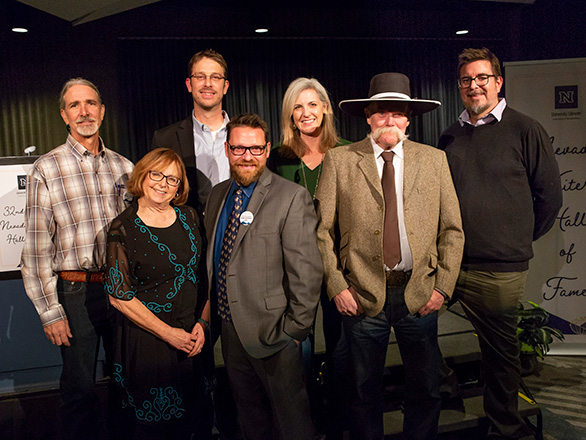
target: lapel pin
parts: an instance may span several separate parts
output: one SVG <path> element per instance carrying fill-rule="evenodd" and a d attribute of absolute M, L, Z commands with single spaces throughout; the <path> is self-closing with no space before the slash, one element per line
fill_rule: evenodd
<path fill-rule="evenodd" d="M 244 211 L 240 216 L 240 221 L 242 225 L 249 225 L 253 222 L 254 216 L 251 211 Z"/>

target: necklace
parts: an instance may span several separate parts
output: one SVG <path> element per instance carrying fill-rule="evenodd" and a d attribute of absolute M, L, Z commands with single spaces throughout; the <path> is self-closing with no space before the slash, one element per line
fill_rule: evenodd
<path fill-rule="evenodd" d="M 315 196 L 319 185 L 320 175 L 321 177 L 321 173 L 323 158 L 322 156 L 322 160 L 317 167 L 318 169 L 318 173 L 316 181 L 316 183 L 314 191 L 312 195 L 312 199 L 315 200 Z M 309 189 L 307 185 L 307 180 L 305 170 L 304 162 L 300 159 L 300 167 L 303 175 L 304 183 L 305 188 L 309 191 Z"/>

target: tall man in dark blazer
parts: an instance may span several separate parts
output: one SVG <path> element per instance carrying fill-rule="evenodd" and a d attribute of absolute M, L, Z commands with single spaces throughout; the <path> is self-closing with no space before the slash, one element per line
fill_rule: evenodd
<path fill-rule="evenodd" d="M 188 92 L 192 95 L 194 111 L 186 119 L 156 131 L 153 136 L 152 148 L 165 147 L 174 149 L 182 158 L 184 162 L 191 191 L 187 204 L 202 212 L 211 188 L 215 185 L 229 178 L 229 164 L 224 152 L 224 143 L 226 139 L 226 125 L 229 120 L 227 113 L 222 110 L 222 100 L 229 87 L 227 64 L 222 55 L 209 49 L 196 53 L 190 60 L 188 66 L 188 76 L 185 81 Z"/>
<path fill-rule="evenodd" d="M 221 332 L 223 357 L 236 403 L 242 435 L 246 439 L 294 439 L 305 440 L 313 438 L 313 428 L 310 416 L 308 399 L 302 375 L 300 343 L 310 332 L 318 301 L 323 273 L 321 260 L 316 241 L 316 218 L 311 197 L 306 189 L 274 174 L 265 167 L 270 151 L 267 125 L 258 115 L 244 114 L 233 118 L 228 125 L 225 152 L 229 160 L 232 178 L 212 188 L 206 208 L 205 224 L 208 242 L 207 258 L 210 293 L 212 333 Z"/>
<path fill-rule="evenodd" d="M 328 294 L 342 315 L 343 329 L 350 351 L 352 373 L 349 422 L 351 439 L 383 439 L 382 380 L 391 325 L 395 331 L 405 370 L 404 436 L 408 439 L 435 439 L 441 405 L 438 380 L 439 351 L 437 339 L 437 312 L 446 298 L 451 295 L 457 278 L 464 240 L 458 203 L 445 154 L 435 148 L 407 140 L 405 133 L 410 117 L 429 111 L 440 105 L 438 101 L 410 99 L 409 78 L 399 73 L 382 73 L 371 79 L 369 98 L 340 102 L 340 109 L 354 115 L 366 117 L 373 133 L 362 141 L 330 150 L 325 157 L 319 188 L 316 196 L 319 222 L 318 243 L 323 260 Z"/>

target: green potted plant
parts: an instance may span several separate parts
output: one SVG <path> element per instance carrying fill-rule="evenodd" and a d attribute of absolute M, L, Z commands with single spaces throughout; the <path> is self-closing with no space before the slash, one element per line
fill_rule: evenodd
<path fill-rule="evenodd" d="M 548 326 L 549 317 L 549 313 L 539 305 L 531 301 L 526 301 L 532 308 L 525 308 L 524 303 L 519 303 L 518 310 L 517 335 L 520 343 L 521 361 L 521 372 L 522 376 L 527 376 L 533 374 L 536 370 L 538 366 L 537 358 L 543 359 L 544 355 L 549 351 L 549 346 L 553 341 L 554 337 L 562 341 L 564 340 L 564 336 L 562 332 L 555 328 Z"/>

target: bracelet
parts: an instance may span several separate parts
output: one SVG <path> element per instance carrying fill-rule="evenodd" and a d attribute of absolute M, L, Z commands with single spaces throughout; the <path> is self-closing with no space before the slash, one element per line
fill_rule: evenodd
<path fill-rule="evenodd" d="M 205 320 L 203 318 L 199 318 L 197 322 L 199 322 L 205 324 L 205 329 L 207 329 L 209 327 L 209 323 Z"/>

